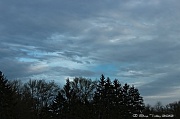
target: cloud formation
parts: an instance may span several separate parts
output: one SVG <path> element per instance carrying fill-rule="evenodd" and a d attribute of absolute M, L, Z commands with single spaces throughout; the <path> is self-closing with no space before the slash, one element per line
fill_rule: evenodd
<path fill-rule="evenodd" d="M 85 0 L 37 0 L 32 1 L 16 0 L 0 0 L 0 12 L 2 13 L 0 17 L 0 39 L 1 45 L 0 56 L 1 70 L 11 79 L 45 78 L 58 81 L 63 83 L 62 79 L 69 77 L 82 76 L 90 78 L 98 78 L 103 73 L 108 77 L 117 78 L 121 81 L 137 85 L 145 99 L 146 102 L 151 103 L 159 100 L 165 103 L 178 100 L 180 96 L 178 92 L 180 83 L 178 78 L 180 69 L 180 54 L 179 56 L 180 48 L 179 34 L 180 28 L 180 4 L 178 0 L 153 0 L 149 1 L 141 0 L 123 0 L 119 1 L 101 0 L 96 1 L 94 0 L 89 1 Z"/>

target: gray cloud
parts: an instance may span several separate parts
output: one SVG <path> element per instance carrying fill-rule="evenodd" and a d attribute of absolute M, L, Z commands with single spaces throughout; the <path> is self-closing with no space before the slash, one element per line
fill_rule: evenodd
<path fill-rule="evenodd" d="M 179 84 L 180 84 L 179 77 L 179 71 L 177 72 L 169 72 L 165 73 L 160 77 L 149 83 L 143 85 L 139 87 L 139 89 L 142 93 L 142 94 L 147 102 L 151 103 L 152 104 L 157 102 L 158 101 L 162 101 L 164 104 L 171 103 L 173 99 L 175 101 L 179 99 L 180 96 L 178 92 L 179 92 L 179 87 L 180 89 Z"/>
<path fill-rule="evenodd" d="M 43 76 L 48 78 L 48 75 L 55 79 L 52 75 L 62 77 L 75 76 L 80 75 L 90 77 L 99 77 L 99 72 L 104 72 L 113 77 L 129 79 L 134 83 L 141 82 L 140 89 L 143 95 L 148 96 L 158 95 L 166 91 L 172 92 L 179 83 L 178 79 L 179 65 L 180 67 L 179 56 L 180 44 L 179 40 L 180 22 L 180 17 L 179 13 L 180 9 L 180 5 L 178 0 L 154 0 L 148 1 L 140 0 L 136 1 L 132 0 L 123 0 L 119 1 L 101 0 L 95 1 L 79 0 L 75 1 L 71 0 L 66 1 L 64 0 L 39 0 L 33 1 L 15 0 L 17 1 L 7 0 L 6 1 L 0 0 L 0 12 L 2 13 L 0 17 L 0 40 L 1 44 L 0 53 L 0 68 L 10 79 L 19 78 L 39 77 Z M 110 73 L 109 64 L 111 64 L 114 69 Z M 173 100 L 166 97 L 162 100 Z M 166 84 L 166 88 L 162 86 Z M 174 82 L 170 81 L 171 78 Z M 166 82 L 171 82 L 170 84 Z"/>

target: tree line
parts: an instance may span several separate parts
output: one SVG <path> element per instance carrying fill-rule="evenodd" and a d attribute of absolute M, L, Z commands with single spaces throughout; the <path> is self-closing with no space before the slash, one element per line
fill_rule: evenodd
<path fill-rule="evenodd" d="M 53 81 L 47 82 L 44 80 L 30 80 L 24 84 L 19 80 L 15 80 L 11 81 L 7 80 L 3 73 L 0 71 L 0 119 L 122 119 L 143 118 L 141 114 L 145 115 L 154 114 L 154 115 L 171 114 L 175 115 L 174 119 L 180 117 L 179 113 L 180 111 L 180 101 L 168 104 L 169 105 L 164 106 L 159 102 L 153 107 L 144 104 L 143 99 L 138 90 L 138 89 L 133 86 L 128 85 L 127 83 L 123 85 L 116 79 L 112 81 L 109 77 L 105 78 L 105 76 L 101 75 L 100 79 L 96 81 L 89 79 L 81 77 L 75 77 L 71 82 L 68 78 L 65 85 L 62 88 Z M 152 116 L 148 118 L 156 118 Z"/>

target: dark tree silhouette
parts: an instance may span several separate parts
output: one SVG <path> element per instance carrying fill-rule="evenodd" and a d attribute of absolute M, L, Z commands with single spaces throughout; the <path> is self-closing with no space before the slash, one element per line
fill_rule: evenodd
<path fill-rule="evenodd" d="M 67 105 L 66 102 L 67 104 L 66 100 L 63 95 L 59 92 L 58 94 L 53 101 L 53 102 L 50 108 L 52 115 L 54 118 L 55 119 L 61 118 L 62 119 L 64 118 L 66 114 L 66 111 L 65 106 Z"/>
<path fill-rule="evenodd" d="M 174 102 L 167 105 L 167 113 L 172 114 L 174 114 L 175 119 L 179 119 L 180 117 L 180 101 L 176 101 L 178 102 Z"/>
<path fill-rule="evenodd" d="M 11 119 L 15 118 L 13 116 L 15 108 L 14 95 L 14 91 L 13 91 L 11 86 L 8 82 L 8 81 L 4 76 L 2 72 L 0 70 L 0 119 Z"/>
<path fill-rule="evenodd" d="M 51 117 L 49 110 L 49 106 L 54 98 L 57 94 L 59 90 L 59 87 L 53 81 L 49 82 L 45 82 L 45 80 L 30 80 L 26 83 L 24 85 L 21 81 L 15 80 L 9 82 L 11 88 L 13 92 L 13 101 L 14 103 L 13 108 L 14 106 L 13 113 L 13 118 L 22 119 L 26 118 L 27 119 L 42 119 L 46 118 L 47 119 Z"/>
<path fill-rule="evenodd" d="M 95 93 L 94 99 L 95 115 L 100 119 L 120 118 L 132 118 L 132 115 L 142 113 L 143 108 L 144 110 L 144 105 L 143 100 L 138 91 L 139 90 L 133 87 L 134 86 L 130 87 L 130 86 L 126 84 L 122 87 L 121 88 L 121 84 L 117 81 L 119 80 L 114 80 L 113 83 L 111 82 L 109 78 L 105 79 L 104 75 L 101 75 L 100 81 L 99 82 L 97 86 L 97 89 Z"/>
<path fill-rule="evenodd" d="M 57 86 L 53 81 L 49 82 L 47 82 L 44 80 L 29 80 L 29 82 L 25 83 L 23 87 L 23 95 L 26 96 L 22 98 L 25 100 L 30 100 L 27 102 L 32 102 L 29 105 L 33 113 L 33 114 L 37 115 L 35 117 L 38 119 L 42 117 L 38 116 L 43 114 L 40 113 L 45 113 L 42 111 L 47 111 L 44 109 L 47 109 L 50 104 L 57 94 L 59 90 L 58 84 Z"/>
<path fill-rule="evenodd" d="M 139 91 L 134 86 L 130 86 L 127 84 L 121 85 L 117 79 L 113 81 L 103 75 L 101 75 L 99 82 L 88 79 L 80 77 L 76 77 L 73 81 L 67 79 L 66 83 L 61 90 L 53 81 L 48 83 L 43 80 L 30 80 L 24 84 L 19 81 L 15 80 L 10 82 L 6 79 L 2 73 L 0 73 L 0 119 L 36 119 L 98 119 L 131 119 L 133 114 L 140 114 L 144 108 L 143 98 L 140 95 Z M 168 104 L 166 111 L 164 106 L 163 111 L 175 113 L 178 115 L 179 107 L 179 103 Z M 146 107 L 143 112 L 158 112 L 160 108 L 153 108 L 153 111 L 149 108 Z"/>
<path fill-rule="evenodd" d="M 69 81 L 69 79 L 67 79 L 66 84 L 65 84 L 63 89 L 59 92 L 52 105 L 51 104 L 52 115 L 53 113 L 54 117 L 64 119 L 70 119 L 72 118 L 77 119 L 81 118 L 82 119 L 86 117 L 86 119 L 92 119 L 91 116 L 92 116 L 91 112 L 92 112 L 91 108 L 92 106 L 91 104 L 93 92 L 95 87 L 95 82 L 91 81 L 90 79 L 86 79 L 81 77 L 77 78 L 77 76 L 73 81 Z"/>
<path fill-rule="evenodd" d="M 9 81 L 13 91 L 15 92 L 14 94 L 14 98 L 13 98 L 16 105 L 13 106 L 15 106 L 14 111 L 14 116 L 12 117 L 19 119 L 24 119 L 26 116 L 26 119 L 34 119 L 35 117 L 33 112 L 32 114 L 31 106 L 30 106 L 32 101 L 30 97 L 29 99 L 28 96 L 23 94 L 23 85 L 21 81 L 19 80 L 12 80 L 14 81 Z"/>

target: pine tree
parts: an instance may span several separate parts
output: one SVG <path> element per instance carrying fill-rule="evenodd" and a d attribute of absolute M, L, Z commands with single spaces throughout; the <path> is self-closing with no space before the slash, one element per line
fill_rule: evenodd
<path fill-rule="evenodd" d="M 12 116 L 14 116 L 13 114 L 14 106 L 13 95 L 14 93 L 11 86 L 8 84 L 8 80 L 4 77 L 3 73 L 0 70 L 0 119 L 11 119 L 15 118 Z"/>
<path fill-rule="evenodd" d="M 133 85 L 131 88 L 130 86 L 129 92 L 130 102 L 131 112 L 129 113 L 134 114 L 138 114 L 142 113 L 142 112 L 144 108 L 143 98 L 141 97 L 139 92 L 138 89 L 136 89 Z"/>
<path fill-rule="evenodd" d="M 104 76 L 105 75 L 101 75 L 101 77 L 99 83 L 98 83 L 96 91 L 94 97 L 94 106 L 95 114 L 97 118 L 103 118 L 101 119 L 108 118 L 106 119 L 112 118 L 113 111 L 112 111 L 114 108 L 114 100 L 115 102 L 114 97 L 115 99 L 114 95 L 115 91 L 114 93 L 114 88 L 112 83 L 109 77 L 106 80 Z"/>
<path fill-rule="evenodd" d="M 94 109 L 96 117 L 97 118 L 103 119 L 120 118 L 132 118 L 133 113 L 134 114 L 141 113 L 143 109 L 143 100 L 141 96 L 140 95 L 138 90 L 134 88 L 134 86 L 131 87 L 127 84 L 121 87 L 121 84 L 117 81 L 119 80 L 114 80 L 112 84 L 111 80 L 108 78 L 105 80 L 104 74 L 103 76 L 102 74 L 96 90 L 94 97 Z"/>
<path fill-rule="evenodd" d="M 124 108 L 123 110 L 124 106 L 123 108 L 123 94 L 121 85 L 117 79 L 116 78 L 113 82 L 113 90 L 114 88 L 113 93 L 113 107 L 111 115 L 113 116 L 113 118 L 117 119 L 122 118 Z"/>
<path fill-rule="evenodd" d="M 103 119 L 103 118 L 105 114 L 106 107 L 105 106 L 105 97 L 106 93 L 105 89 L 105 85 L 106 81 L 105 83 L 105 78 L 103 74 L 102 74 L 100 78 L 99 83 L 98 82 L 97 86 L 93 100 L 94 102 L 93 101 L 94 109 L 94 116 L 95 114 L 96 118 Z"/>
<path fill-rule="evenodd" d="M 128 84 L 125 84 L 123 87 L 122 92 L 123 90 L 123 102 L 124 114 L 123 112 L 124 117 L 130 117 L 128 118 L 132 117 L 133 114 L 138 114 L 142 113 L 143 108 L 144 110 L 144 105 L 143 100 L 139 93 L 138 89 L 135 89 L 133 85 L 131 88 Z"/>

